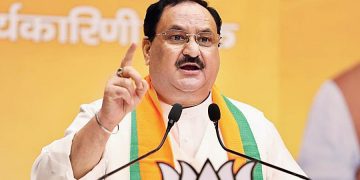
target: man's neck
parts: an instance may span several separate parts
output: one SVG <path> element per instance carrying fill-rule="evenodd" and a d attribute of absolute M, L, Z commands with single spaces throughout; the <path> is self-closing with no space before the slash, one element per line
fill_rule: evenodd
<path fill-rule="evenodd" d="M 208 98 L 211 93 L 209 91 L 207 94 L 201 95 L 188 94 L 184 93 L 183 95 L 172 95 L 170 99 L 164 97 L 157 93 L 159 101 L 163 102 L 170 105 L 177 103 L 181 104 L 184 108 L 193 107 L 198 105 L 202 103 Z"/>

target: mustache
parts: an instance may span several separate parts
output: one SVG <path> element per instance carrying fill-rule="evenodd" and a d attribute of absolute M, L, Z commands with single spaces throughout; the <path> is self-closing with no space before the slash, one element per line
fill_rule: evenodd
<path fill-rule="evenodd" d="M 175 62 L 175 65 L 178 70 L 183 64 L 188 63 L 194 63 L 198 65 L 200 69 L 201 70 L 205 68 L 205 64 L 202 62 L 198 56 L 196 57 L 192 57 L 188 55 L 184 55 L 184 56 L 180 58 L 180 59 Z"/>

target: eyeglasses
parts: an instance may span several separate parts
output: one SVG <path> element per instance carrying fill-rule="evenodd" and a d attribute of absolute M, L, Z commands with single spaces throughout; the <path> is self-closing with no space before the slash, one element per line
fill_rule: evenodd
<path fill-rule="evenodd" d="M 191 36 L 194 36 L 195 40 L 196 41 L 198 45 L 205 47 L 209 47 L 219 42 L 220 38 L 221 37 L 217 34 L 213 34 L 212 32 L 200 32 L 196 34 L 190 34 L 185 32 L 181 30 L 168 30 L 168 31 L 156 34 L 157 36 L 161 35 L 164 39 L 164 40 L 170 44 L 178 45 L 182 45 L 189 42 Z"/>

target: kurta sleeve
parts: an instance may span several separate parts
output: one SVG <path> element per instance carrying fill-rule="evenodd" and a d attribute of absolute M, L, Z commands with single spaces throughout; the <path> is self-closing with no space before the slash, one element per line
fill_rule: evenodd
<path fill-rule="evenodd" d="M 74 179 L 72 168 L 70 160 L 70 155 L 72 143 L 73 138 L 76 132 L 80 130 L 94 115 L 98 111 L 101 106 L 101 99 L 90 104 L 81 105 L 80 112 L 75 119 L 68 129 L 66 130 L 65 137 L 55 141 L 43 148 L 40 154 L 35 161 L 32 168 L 31 177 L 32 180 L 65 180 Z M 96 166 L 81 179 L 96 179 L 100 177 L 105 174 L 106 168 L 106 149 L 102 158 Z"/>

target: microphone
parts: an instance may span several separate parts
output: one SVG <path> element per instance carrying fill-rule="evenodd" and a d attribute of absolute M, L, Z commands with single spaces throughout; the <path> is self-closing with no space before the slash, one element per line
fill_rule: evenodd
<path fill-rule="evenodd" d="M 173 105 L 173 106 L 169 113 L 168 118 L 168 123 L 166 131 L 163 137 L 161 142 L 158 147 L 143 155 L 118 168 L 106 174 L 99 178 L 98 179 L 98 180 L 102 180 L 125 168 L 146 157 L 158 151 L 163 145 L 166 139 L 168 134 L 170 131 L 172 127 L 179 119 L 181 115 L 183 107 L 179 104 L 177 103 Z"/>
<path fill-rule="evenodd" d="M 267 166 L 273 168 L 300 178 L 310 180 L 310 178 L 304 176 L 288 170 L 282 168 L 271 164 L 254 158 L 238 152 L 232 150 L 227 148 L 223 143 L 220 137 L 218 125 L 218 121 L 220 120 L 221 115 L 220 110 L 217 104 L 213 103 L 209 105 L 208 110 L 208 114 L 210 119 L 214 124 L 216 132 L 217 138 L 221 146 L 224 150 L 228 152 L 239 156 L 250 160 Z"/>

